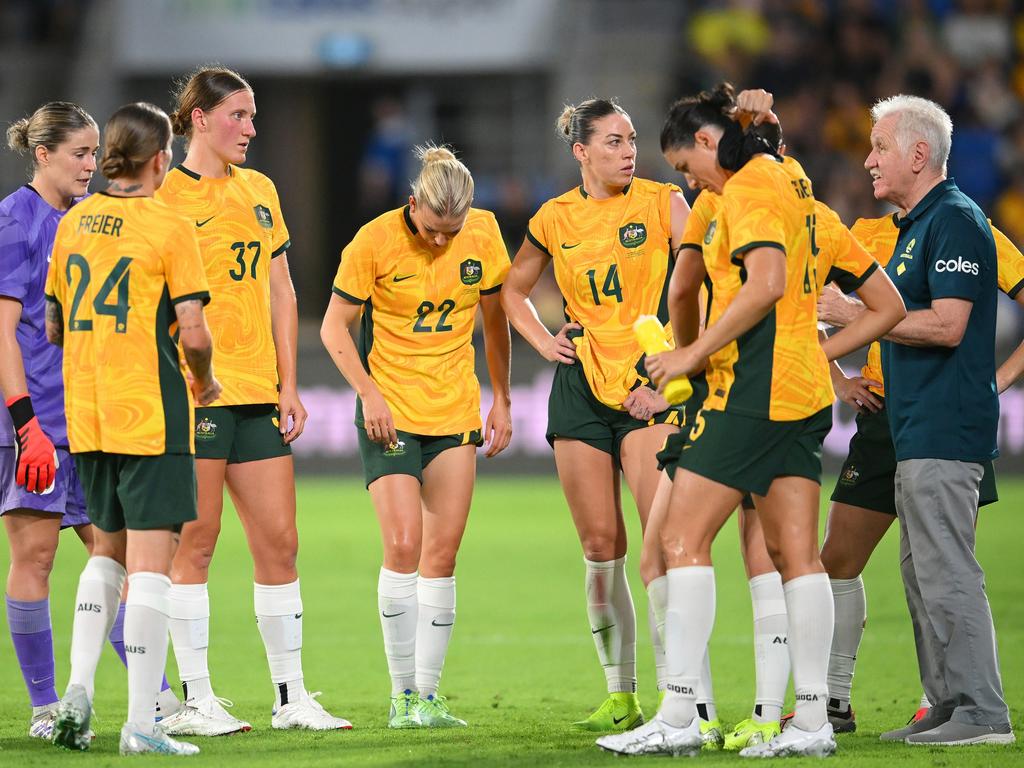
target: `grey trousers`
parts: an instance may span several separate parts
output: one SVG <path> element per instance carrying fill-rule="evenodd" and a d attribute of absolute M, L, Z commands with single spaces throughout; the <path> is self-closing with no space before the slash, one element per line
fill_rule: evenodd
<path fill-rule="evenodd" d="M 994 626 L 984 584 L 984 573 L 974 554 L 980 482 L 983 472 L 981 464 L 935 459 L 913 459 L 898 462 L 895 478 L 896 502 L 901 531 L 900 560 L 907 601 L 913 625 L 921 679 L 925 692 L 939 714 L 969 724 L 999 726 L 1010 723 L 1000 676 Z"/>

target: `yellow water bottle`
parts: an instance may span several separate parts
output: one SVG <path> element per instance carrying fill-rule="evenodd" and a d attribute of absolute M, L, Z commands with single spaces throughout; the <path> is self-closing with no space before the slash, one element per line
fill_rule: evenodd
<path fill-rule="evenodd" d="M 633 326 L 634 334 L 641 348 L 645 355 L 653 355 L 672 350 L 665 336 L 665 330 L 658 318 L 651 315 L 643 315 L 636 320 Z M 664 386 L 662 394 L 671 405 L 677 405 L 687 400 L 693 394 L 693 388 L 687 376 L 683 375 L 672 379 Z"/>

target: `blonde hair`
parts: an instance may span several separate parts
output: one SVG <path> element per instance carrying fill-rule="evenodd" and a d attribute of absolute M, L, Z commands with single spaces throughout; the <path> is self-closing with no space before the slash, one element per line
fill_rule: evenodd
<path fill-rule="evenodd" d="M 115 112 L 105 126 L 105 149 L 100 165 L 103 175 L 110 180 L 125 177 L 134 178 L 140 170 L 155 154 L 169 146 L 172 134 L 171 123 L 167 115 L 157 106 L 143 102 L 124 105 Z"/>
<path fill-rule="evenodd" d="M 950 117 L 944 109 L 935 102 L 920 97 L 899 94 L 877 102 L 871 109 L 872 120 L 875 124 L 888 115 L 896 115 L 898 119 L 895 131 L 896 144 L 905 155 L 916 141 L 923 141 L 930 147 L 928 164 L 934 169 L 945 173 L 950 150 L 953 125 Z"/>
<path fill-rule="evenodd" d="M 436 216 L 456 218 L 463 216 L 469 209 L 472 203 L 474 192 L 474 182 L 469 170 L 446 145 L 438 146 L 432 143 L 414 148 L 414 155 L 423 163 L 418 177 L 411 184 L 413 197 L 418 204 L 427 206 Z"/>
<path fill-rule="evenodd" d="M 52 151 L 59 145 L 67 140 L 71 134 L 79 130 L 90 127 L 99 130 L 95 120 L 81 107 L 73 103 L 57 101 L 42 105 L 30 116 L 16 121 L 8 127 L 6 134 L 8 147 L 19 154 L 29 152 L 35 165 L 35 151 L 40 145 Z"/>

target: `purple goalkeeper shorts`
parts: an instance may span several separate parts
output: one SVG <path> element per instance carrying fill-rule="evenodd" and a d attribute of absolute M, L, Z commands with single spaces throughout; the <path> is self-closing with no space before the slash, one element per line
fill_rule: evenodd
<path fill-rule="evenodd" d="M 0 515 L 18 509 L 24 509 L 62 515 L 61 528 L 90 524 L 86 509 L 85 498 L 72 456 L 66 449 L 56 448 L 58 464 L 53 490 L 46 494 L 31 493 L 15 482 L 15 448 L 8 446 L 0 447 Z"/>

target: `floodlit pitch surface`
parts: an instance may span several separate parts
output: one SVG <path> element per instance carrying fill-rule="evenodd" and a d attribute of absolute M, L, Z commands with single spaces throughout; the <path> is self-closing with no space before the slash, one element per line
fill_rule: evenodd
<path fill-rule="evenodd" d="M 604 699 L 604 681 L 590 636 L 583 601 L 583 567 L 580 547 L 555 478 L 500 479 L 481 478 L 457 568 L 458 618 L 441 686 L 454 714 L 470 722 L 466 730 L 389 732 L 386 728 L 389 686 L 375 599 L 380 550 L 376 518 L 359 480 L 302 480 L 299 487 L 300 569 L 304 602 L 304 667 L 308 689 L 324 692 L 320 700 L 332 712 L 354 722 L 354 731 L 329 733 L 277 732 L 269 728 L 273 693 L 252 607 L 251 565 L 239 523 L 228 504 L 211 578 L 211 668 L 216 693 L 235 701 L 233 713 L 253 723 L 252 733 L 194 740 L 203 750 L 189 765 L 303 766 L 308 765 L 594 765 L 616 761 L 593 746 L 593 735 L 571 732 L 569 723 L 586 715 Z M 857 671 L 854 699 L 859 731 L 837 738 L 843 765 L 1024 765 L 1023 747 L 922 748 L 879 743 L 878 732 L 902 725 L 916 708 L 919 691 L 912 635 L 897 564 L 898 533 L 892 529 L 866 572 L 869 620 Z M 1003 677 L 1014 724 L 1024 723 L 1024 558 L 1021 554 L 1024 482 L 1004 478 L 999 485 L 1004 500 L 982 512 L 978 551 L 988 575 L 988 590 L 999 635 Z M 29 709 L 4 620 L 0 649 L 0 766 L 116 765 L 118 733 L 126 711 L 126 674 L 112 650 L 107 646 L 98 671 L 94 746 L 88 754 L 68 754 L 26 737 Z M 715 546 L 719 611 L 711 647 L 719 716 L 729 725 L 747 716 L 754 695 L 750 598 L 737 550 L 736 524 L 730 521 Z M 65 532 L 51 582 L 59 693 L 66 684 L 74 591 L 86 553 L 72 532 Z M 639 526 L 627 495 L 626 509 L 632 540 L 629 568 L 638 614 L 639 693 L 646 712 L 653 716 L 656 696 L 646 617 L 646 598 L 638 576 Z M 738 762 L 735 754 L 702 755 L 705 763 Z M 6 546 L 0 564 L 6 572 Z"/>

